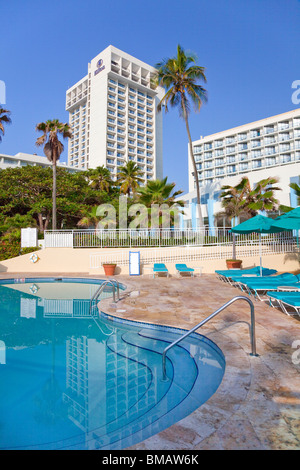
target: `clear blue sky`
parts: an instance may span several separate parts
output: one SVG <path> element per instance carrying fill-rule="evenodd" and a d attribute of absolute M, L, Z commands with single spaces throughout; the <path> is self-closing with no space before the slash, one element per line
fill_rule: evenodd
<path fill-rule="evenodd" d="M 292 82 L 300 79 L 299 59 L 300 53 L 300 0 L 165 0 L 153 0 L 146 2 L 139 0 L 52 0 L 44 3 L 39 0 L 0 0 L 1 35 L 0 64 L 0 80 L 5 81 L 7 94 L 6 107 L 11 110 L 13 124 L 6 128 L 6 133 L 0 146 L 0 153 L 13 154 L 20 152 L 43 154 L 35 146 L 36 135 L 35 124 L 54 117 L 67 122 L 68 115 L 64 108 L 66 89 L 87 74 L 87 63 L 110 44 L 152 65 L 164 58 L 175 55 L 177 44 L 197 54 L 199 65 L 206 67 L 208 100 L 199 114 L 192 113 L 190 120 L 192 139 L 276 114 L 300 107 L 291 102 Z M 177 183 L 177 189 L 188 190 L 187 138 L 184 122 L 174 109 L 163 117 L 164 163 L 164 175 Z M 62 156 L 62 161 L 66 161 L 66 149 Z"/>

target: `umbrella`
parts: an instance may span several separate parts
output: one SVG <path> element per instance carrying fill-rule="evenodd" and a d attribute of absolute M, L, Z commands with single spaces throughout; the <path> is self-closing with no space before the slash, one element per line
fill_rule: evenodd
<path fill-rule="evenodd" d="M 274 227 L 273 222 L 275 220 L 262 215 L 258 215 L 252 218 L 251 218 L 232 228 L 231 232 L 244 234 L 251 233 L 259 233 L 259 242 L 260 264 L 260 274 L 262 277 L 262 253 L 261 238 L 261 234 L 281 232 L 285 229 L 278 227 Z"/>
<path fill-rule="evenodd" d="M 273 227 L 276 228 L 280 228 L 283 230 L 299 230 L 300 228 L 300 207 L 298 207 L 288 212 L 273 220 Z"/>

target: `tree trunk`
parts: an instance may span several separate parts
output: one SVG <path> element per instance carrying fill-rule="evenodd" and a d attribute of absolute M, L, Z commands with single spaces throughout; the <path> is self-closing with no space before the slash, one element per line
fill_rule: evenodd
<path fill-rule="evenodd" d="M 52 162 L 53 174 L 53 180 L 52 199 L 52 230 L 56 230 L 57 226 L 56 215 L 56 160 L 57 162 L 56 155 L 56 149 L 53 149 L 53 158 Z"/>
<path fill-rule="evenodd" d="M 200 228 L 202 228 L 204 224 L 203 223 L 203 219 L 201 207 L 201 205 L 199 183 L 198 173 L 194 156 L 192 142 L 189 126 L 187 113 L 185 105 L 184 100 L 182 100 L 182 104 L 184 117 L 188 136 L 189 144 L 190 155 L 191 157 L 194 171 L 194 175 L 196 186 L 197 202 L 198 210 L 199 224 Z"/>

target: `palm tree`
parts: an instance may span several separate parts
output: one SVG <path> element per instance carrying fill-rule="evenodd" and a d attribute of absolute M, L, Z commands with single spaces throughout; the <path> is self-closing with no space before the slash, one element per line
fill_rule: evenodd
<path fill-rule="evenodd" d="M 112 184 L 111 174 L 109 170 L 102 165 L 103 166 L 100 166 L 95 169 L 90 169 L 88 173 L 88 177 L 90 181 L 90 185 L 93 189 L 97 189 L 104 192 L 109 192 L 110 189 Z"/>
<path fill-rule="evenodd" d="M 172 107 L 179 107 L 180 116 L 184 118 L 189 142 L 189 151 L 193 166 L 193 172 L 195 180 L 197 197 L 198 213 L 200 226 L 203 226 L 203 220 L 200 201 L 200 195 L 198 173 L 194 156 L 193 148 L 189 125 L 190 100 L 194 106 L 196 111 L 200 111 L 201 105 L 207 101 L 207 91 L 197 82 L 201 81 L 206 83 L 205 68 L 200 66 L 196 65 L 197 58 L 194 54 L 187 52 L 179 45 L 177 47 L 177 56 L 165 59 L 156 65 L 157 70 L 153 78 L 153 82 L 156 86 L 160 86 L 164 87 L 166 92 L 157 107 L 159 112 L 164 104 L 165 111 L 168 112 L 168 104 Z"/>
<path fill-rule="evenodd" d="M 258 211 L 268 211 L 277 209 L 279 204 L 278 200 L 274 196 L 274 191 L 281 189 L 277 187 L 272 186 L 278 182 L 278 178 L 269 177 L 258 182 L 252 190 L 248 177 L 245 177 L 235 186 L 226 185 L 221 188 L 222 192 L 220 196 L 221 198 L 221 204 L 224 209 L 224 215 L 228 217 L 230 220 L 243 217 L 245 220 L 256 215 Z M 235 235 L 233 232 L 233 260 L 236 256 Z M 220 217 L 221 213 L 218 214 Z"/>
<path fill-rule="evenodd" d="M 141 187 L 138 191 L 138 199 L 139 203 L 143 204 L 150 209 L 152 205 L 157 205 L 160 207 L 166 205 L 170 207 L 175 204 L 181 207 L 184 207 L 184 202 L 176 199 L 183 191 L 179 190 L 174 192 L 175 183 L 167 183 L 167 176 L 163 180 L 150 180 L 145 187 Z M 163 212 L 160 208 L 158 215 L 160 229 L 162 228 L 163 222 Z"/>
<path fill-rule="evenodd" d="M 143 174 L 137 165 L 132 161 L 128 161 L 124 166 L 120 167 L 118 175 L 117 182 L 120 186 L 120 191 L 125 194 L 130 195 L 131 192 L 135 194 L 137 190 L 144 181 L 141 177 Z"/>
<path fill-rule="evenodd" d="M 249 193 L 249 197 L 254 200 L 248 202 L 248 206 L 250 210 L 259 211 L 273 211 L 278 209 L 279 203 L 278 199 L 275 199 L 274 192 L 282 189 L 274 185 L 278 183 L 279 179 L 275 177 L 268 177 L 268 178 L 261 180 L 256 184 L 254 189 Z"/>
<path fill-rule="evenodd" d="M 4 136 L 5 131 L 4 130 L 4 124 L 3 126 L 4 122 L 6 125 L 11 123 L 12 122 L 10 116 L 11 112 L 1 107 L 0 108 L 0 142 L 2 141 L 2 137 L 3 135 Z M 1 137 L 1 133 L 2 135 Z"/>
<path fill-rule="evenodd" d="M 62 152 L 63 152 L 64 148 L 63 144 L 58 140 L 58 134 L 61 134 L 63 138 L 72 138 L 72 132 L 71 128 L 68 123 L 62 123 L 57 119 L 52 120 L 47 120 L 46 122 L 42 122 L 36 125 L 36 130 L 44 133 L 37 139 L 36 144 L 38 146 L 44 145 L 44 152 L 48 160 L 52 162 L 53 173 L 52 206 L 52 229 L 56 231 L 56 166 Z"/>

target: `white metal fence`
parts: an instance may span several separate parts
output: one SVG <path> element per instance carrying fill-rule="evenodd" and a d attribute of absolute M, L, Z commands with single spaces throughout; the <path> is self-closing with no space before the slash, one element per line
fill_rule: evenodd
<path fill-rule="evenodd" d="M 229 228 L 206 228 L 198 231 L 192 229 L 182 230 L 171 230 L 167 229 L 159 230 L 75 230 L 49 231 L 45 232 L 45 248 L 115 248 L 111 250 L 102 250 L 90 256 L 90 266 L 92 270 L 98 268 L 105 262 L 113 262 L 119 265 L 129 265 L 129 250 L 124 248 L 139 249 L 141 264 L 149 264 L 154 262 L 195 261 L 218 259 L 227 259 L 232 257 L 233 238 Z M 261 237 L 261 254 L 293 253 L 299 242 L 292 232 L 282 232 L 273 234 L 266 234 Z M 260 252 L 258 233 L 236 235 L 236 258 L 258 256 Z"/>
<path fill-rule="evenodd" d="M 232 235 L 229 228 L 207 228 L 195 230 L 191 229 L 179 230 L 181 229 L 169 229 L 135 230 L 129 229 L 123 230 L 119 229 L 111 230 L 69 230 L 45 231 L 44 240 L 45 248 L 105 248 L 136 247 L 163 247 L 186 246 L 224 246 L 228 245 L 232 246 Z M 275 243 L 294 243 L 295 239 L 290 231 L 274 234 L 269 234 L 262 237 L 264 244 Z M 236 242 L 237 246 L 252 244 L 258 244 L 258 234 L 246 234 L 236 235 Z"/>

